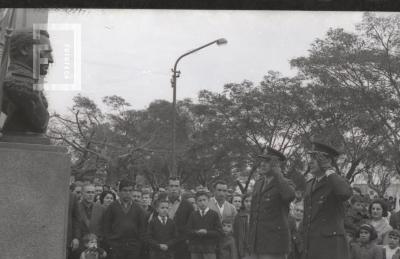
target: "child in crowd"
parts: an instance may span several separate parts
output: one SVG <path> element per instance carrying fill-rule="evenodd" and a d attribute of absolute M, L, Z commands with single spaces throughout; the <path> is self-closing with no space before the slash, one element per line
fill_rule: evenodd
<path fill-rule="evenodd" d="M 393 257 L 397 252 L 399 255 L 400 251 L 399 245 L 400 235 L 400 231 L 398 230 L 393 230 L 388 233 L 388 244 L 383 246 L 386 255 L 386 259 L 393 259 Z"/>
<path fill-rule="evenodd" d="M 233 218 L 224 218 L 222 222 L 222 227 L 224 235 L 222 239 L 220 240 L 219 251 L 219 259 L 237 259 L 238 257 L 238 253 L 233 235 Z"/>
<path fill-rule="evenodd" d="M 86 249 L 81 253 L 80 259 L 99 259 L 106 258 L 107 254 L 105 250 L 101 248 L 100 249 L 97 245 L 98 237 L 94 234 L 88 234 L 83 237 L 83 239 L 84 245 Z"/>
<path fill-rule="evenodd" d="M 244 258 L 250 256 L 250 250 L 248 237 L 249 227 L 250 213 L 251 201 L 252 197 L 251 193 L 248 193 L 243 196 L 243 204 L 242 208 L 235 217 L 234 222 L 233 229 L 233 233 L 236 244 L 238 250 L 238 254 L 240 258 Z"/>
<path fill-rule="evenodd" d="M 350 208 L 347 210 L 344 224 L 346 230 L 358 229 L 362 224 L 367 223 L 368 217 L 368 215 L 365 210 L 364 205 L 364 198 L 358 195 L 354 195 L 350 200 Z"/>
<path fill-rule="evenodd" d="M 301 202 L 297 202 L 292 209 L 292 213 L 289 217 L 289 226 L 291 237 L 291 249 L 290 253 L 288 257 L 290 259 L 299 259 L 302 257 L 303 249 L 303 239 L 302 241 L 303 229 L 302 225 L 304 210 L 304 204 Z"/>
<path fill-rule="evenodd" d="M 152 203 L 151 192 L 146 191 L 142 191 L 142 207 L 146 213 L 147 218 L 148 220 L 151 214 L 152 214 L 154 210 L 152 206 Z"/>
<path fill-rule="evenodd" d="M 191 259 L 216 259 L 216 250 L 219 239 L 223 234 L 221 222 L 218 214 L 214 211 L 209 209 L 208 205 L 209 203 L 209 193 L 202 191 L 198 191 L 195 196 L 198 209 L 197 211 L 193 211 L 188 220 L 187 226 L 189 241 L 189 250 L 191 254 Z"/>
<path fill-rule="evenodd" d="M 173 258 L 173 247 L 177 240 L 177 232 L 175 224 L 173 220 L 168 217 L 168 212 L 169 204 L 167 200 L 158 200 L 155 205 L 157 210 L 157 216 L 152 218 L 148 226 L 148 230 L 147 232 L 149 240 L 148 242 L 150 246 L 150 259 L 169 259 Z"/>
<path fill-rule="evenodd" d="M 384 253 L 383 248 L 375 244 L 374 240 L 377 238 L 377 234 L 373 226 L 369 224 L 364 224 L 360 226 L 360 227 L 356 236 L 358 238 L 358 242 L 352 244 L 350 251 L 350 259 L 384 259 Z"/>

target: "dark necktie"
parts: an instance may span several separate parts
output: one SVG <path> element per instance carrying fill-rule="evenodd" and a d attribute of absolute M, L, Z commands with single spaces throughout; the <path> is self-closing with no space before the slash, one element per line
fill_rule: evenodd
<path fill-rule="evenodd" d="M 162 217 L 163 224 L 165 225 L 167 220 L 167 218 L 166 217 Z"/>

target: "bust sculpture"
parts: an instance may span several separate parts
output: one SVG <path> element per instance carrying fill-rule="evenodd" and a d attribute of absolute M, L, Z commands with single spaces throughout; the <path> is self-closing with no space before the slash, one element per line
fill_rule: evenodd
<path fill-rule="evenodd" d="M 48 104 L 42 89 L 38 88 L 42 79 L 47 73 L 50 63 L 53 63 L 52 51 L 48 32 L 44 30 L 37 31 L 39 35 L 35 37 L 33 29 L 28 30 L 15 30 L 10 39 L 10 51 L 9 53 L 10 63 L 6 77 L 3 86 L 3 94 L 1 111 L 7 115 L 2 130 L 3 135 L 12 134 L 16 134 L 20 135 L 29 134 L 44 134 L 47 129 L 49 119 Z M 37 72 L 34 71 L 35 63 L 38 67 Z M 41 64 L 43 60 L 46 60 L 45 64 Z M 37 62 L 40 57 L 41 63 Z M 34 46 L 42 46 L 38 48 Z"/>

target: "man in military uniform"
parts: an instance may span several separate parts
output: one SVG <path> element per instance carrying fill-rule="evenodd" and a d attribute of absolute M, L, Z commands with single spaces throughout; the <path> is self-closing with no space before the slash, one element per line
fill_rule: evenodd
<path fill-rule="evenodd" d="M 5 134 L 13 133 L 14 134 L 35 133 L 42 134 L 46 132 L 49 118 L 49 114 L 47 110 L 48 104 L 46 99 L 41 89 L 37 89 L 41 79 L 47 74 L 49 64 L 53 63 L 52 50 L 50 44 L 48 31 L 42 30 L 39 31 L 39 38 L 34 39 L 34 34 L 32 29 L 28 30 L 18 30 L 13 33 L 10 40 L 10 63 L 7 75 L 3 85 L 4 93 L 2 105 L 2 110 L 7 116 L 6 120 L 1 131 Z M 38 73 L 33 73 L 34 61 L 37 65 L 39 56 L 41 60 L 47 60 L 47 64 L 40 64 Z M 40 49 L 40 53 L 33 54 Z M 35 49 L 34 45 L 41 46 Z"/>
<path fill-rule="evenodd" d="M 266 155 L 260 156 L 261 160 L 261 173 L 260 177 L 255 184 L 252 199 L 250 215 L 250 224 L 249 241 L 252 254 L 250 258 L 255 259 L 284 259 L 289 252 L 290 248 L 290 233 L 288 221 L 289 206 L 291 201 L 294 200 L 295 196 L 293 185 L 283 176 L 281 169 L 286 158 L 281 152 L 268 147 Z"/>
<path fill-rule="evenodd" d="M 345 259 L 349 258 L 344 225 L 345 212 L 344 207 L 344 202 L 351 197 L 352 191 L 348 182 L 333 170 L 332 163 L 340 154 L 337 150 L 327 145 L 313 141 L 314 148 L 310 153 L 310 172 L 313 176 L 307 183 L 304 204 L 304 217 L 303 221 L 304 233 L 304 250 L 303 259 Z"/>

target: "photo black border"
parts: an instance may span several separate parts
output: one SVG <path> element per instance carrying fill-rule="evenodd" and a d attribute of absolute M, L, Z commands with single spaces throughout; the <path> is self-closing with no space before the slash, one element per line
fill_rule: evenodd
<path fill-rule="evenodd" d="M 141 9 L 187 9 L 210 10 L 293 10 L 316 11 L 400 11 L 400 0 L 2 0 L 0 3 L 0 8 L 12 7 L 21 8 L 84 8 Z"/>

